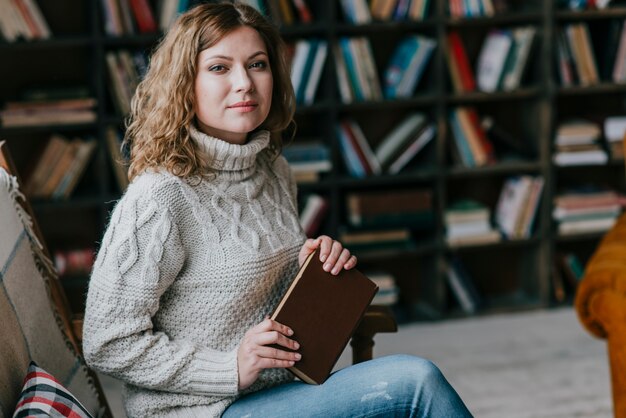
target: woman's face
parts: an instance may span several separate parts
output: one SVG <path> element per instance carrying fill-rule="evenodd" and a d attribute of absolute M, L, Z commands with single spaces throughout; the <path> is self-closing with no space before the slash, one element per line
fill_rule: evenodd
<path fill-rule="evenodd" d="M 242 144 L 246 142 L 247 134 L 261 125 L 269 113 L 272 99 L 273 79 L 266 47 L 259 33 L 251 27 L 243 26 L 234 30 L 213 46 L 202 51 L 198 54 L 197 73 L 194 84 L 195 96 L 195 110 L 198 127 L 202 132 L 231 143 Z"/>

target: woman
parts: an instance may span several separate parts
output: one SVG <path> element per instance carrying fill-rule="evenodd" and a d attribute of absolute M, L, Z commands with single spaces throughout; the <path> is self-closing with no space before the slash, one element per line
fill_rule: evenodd
<path fill-rule="evenodd" d="M 351 367 L 332 376 L 323 386 L 313 386 L 294 381 L 287 369 L 300 359 L 299 353 L 269 347 L 275 344 L 295 351 L 299 347 L 289 328 L 268 318 L 305 258 L 319 246 L 324 268 L 333 274 L 356 266 L 356 258 L 338 242 L 325 236 L 306 241 L 298 221 L 295 185 L 284 157 L 279 156 L 280 134 L 293 120 L 294 96 L 284 58 L 283 44 L 276 30 L 251 7 L 229 4 L 203 4 L 182 15 L 154 53 L 146 76 L 135 93 L 127 139 L 131 147 L 130 186 L 114 209 L 94 267 L 88 293 L 84 327 L 84 354 L 89 365 L 126 382 L 126 410 L 130 417 L 185 416 L 302 416 L 309 415 L 338 416 L 413 412 L 433 416 L 461 416 L 469 414 L 456 394 L 430 362 L 406 356 L 393 356 Z"/>

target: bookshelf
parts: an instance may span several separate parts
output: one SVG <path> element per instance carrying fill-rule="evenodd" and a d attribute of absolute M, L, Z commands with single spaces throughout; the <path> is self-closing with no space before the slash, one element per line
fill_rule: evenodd
<path fill-rule="evenodd" d="M 624 191 L 623 163 L 610 160 L 608 164 L 561 167 L 552 163 L 554 131 L 560 122 L 569 118 L 596 118 L 625 114 L 626 86 L 603 78 L 595 85 L 562 87 L 558 74 L 555 42 L 561 27 L 573 23 L 588 23 L 594 46 L 601 44 L 608 22 L 626 20 L 626 7 L 616 0 L 603 10 L 572 11 L 557 7 L 557 1 L 504 1 L 509 10 L 490 17 L 450 17 L 448 0 L 431 0 L 423 21 L 374 21 L 356 26 L 346 18 L 340 0 L 306 1 L 314 16 L 314 22 L 281 27 L 286 42 L 315 38 L 328 42 L 329 48 L 314 102 L 297 110 L 298 138 L 320 138 L 329 148 L 333 168 L 314 183 L 302 183 L 299 187 L 302 202 L 312 192 L 326 197 L 329 206 L 319 232 L 337 236 L 349 225 L 346 196 L 354 192 L 427 189 L 431 191 L 435 220 L 429 229 L 409 227 L 413 240 L 410 246 L 357 251 L 361 270 L 383 270 L 394 275 L 400 290 L 398 311 L 401 321 L 467 315 L 455 300 L 446 279 L 446 263 L 451 254 L 461 259 L 485 302 L 477 314 L 544 307 L 563 302 L 554 302 L 552 268 L 559 253 L 575 253 L 584 264 L 603 233 L 586 233 L 559 237 L 556 223 L 552 218 L 553 200 L 563 189 L 586 180 Z M 106 141 L 108 128 L 122 126 L 123 120 L 114 103 L 106 60 L 107 52 L 123 50 L 149 52 L 160 38 L 158 33 L 112 36 L 104 31 L 105 18 L 101 0 L 62 0 L 61 4 L 37 1 L 54 35 L 50 39 L 12 42 L 0 41 L 0 54 L 8 65 L 0 66 L 0 105 L 17 99 L 24 88 L 39 85 L 53 86 L 84 85 L 97 100 L 97 119 L 89 124 L 8 128 L 0 126 L 0 138 L 6 139 L 23 178 L 32 170 L 32 159 L 54 132 L 69 137 L 94 138 L 99 145 L 74 193 L 66 200 L 33 200 L 34 207 L 52 252 L 92 247 L 97 250 L 111 209 L 120 195 Z M 426 36 L 438 43 L 412 97 L 344 103 L 339 92 L 334 56 L 330 48 L 343 37 L 364 37 L 369 40 L 380 78 L 398 42 L 411 33 Z M 528 238 L 452 248 L 446 243 L 443 211 L 459 198 L 476 199 L 494 211 L 505 179 L 520 175 L 542 176 L 545 183 L 532 234 Z M 475 68 L 484 39 L 492 29 L 534 27 L 537 32 L 520 87 L 510 91 L 456 93 L 453 87 L 444 46 L 449 32 L 460 33 L 471 67 Z M 420 111 L 436 124 L 436 137 L 398 174 L 351 178 L 342 155 L 335 126 L 346 117 L 359 123 L 372 148 L 411 112 Z M 499 158 L 496 163 L 472 168 L 457 163 L 452 151 L 454 140 L 448 120 L 449 111 L 460 106 L 471 106 L 481 115 L 489 116 L 533 151 L 527 157 L 510 161 Z M 75 309 L 81 311 L 88 277 L 70 277 L 64 282 Z"/>

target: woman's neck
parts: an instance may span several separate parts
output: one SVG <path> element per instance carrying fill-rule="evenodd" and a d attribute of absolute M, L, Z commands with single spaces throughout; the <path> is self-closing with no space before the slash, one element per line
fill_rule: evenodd
<path fill-rule="evenodd" d="M 247 141 L 243 144 L 235 144 L 201 132 L 197 127 L 191 125 L 190 132 L 191 136 L 198 148 L 205 156 L 210 169 L 220 171 L 244 171 L 253 167 L 258 154 L 269 146 L 270 140 L 270 133 L 267 131 L 260 131 L 249 134 Z"/>

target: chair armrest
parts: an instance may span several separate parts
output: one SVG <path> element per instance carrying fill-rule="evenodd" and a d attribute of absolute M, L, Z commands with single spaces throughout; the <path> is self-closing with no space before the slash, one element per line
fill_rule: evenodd
<path fill-rule="evenodd" d="M 382 333 L 397 332 L 397 324 L 390 309 L 385 306 L 380 306 L 374 305 L 369 307 L 360 323 L 354 333 L 350 344 L 353 350 L 353 365 L 373 358 L 373 349 L 374 343 L 373 338 L 375 334 Z"/>
<path fill-rule="evenodd" d="M 577 290 L 575 305 L 580 321 L 594 335 L 607 340 L 608 354 L 610 366 L 614 417 L 626 417 L 626 348 L 626 215 L 622 215 L 610 231 L 605 235 L 587 264 L 584 276 Z"/>
<path fill-rule="evenodd" d="M 593 335 L 605 339 L 615 326 L 623 329 L 626 325 L 626 215 L 622 215 L 601 241 L 585 268 L 585 273 L 577 290 L 575 305 L 580 321 Z"/>

